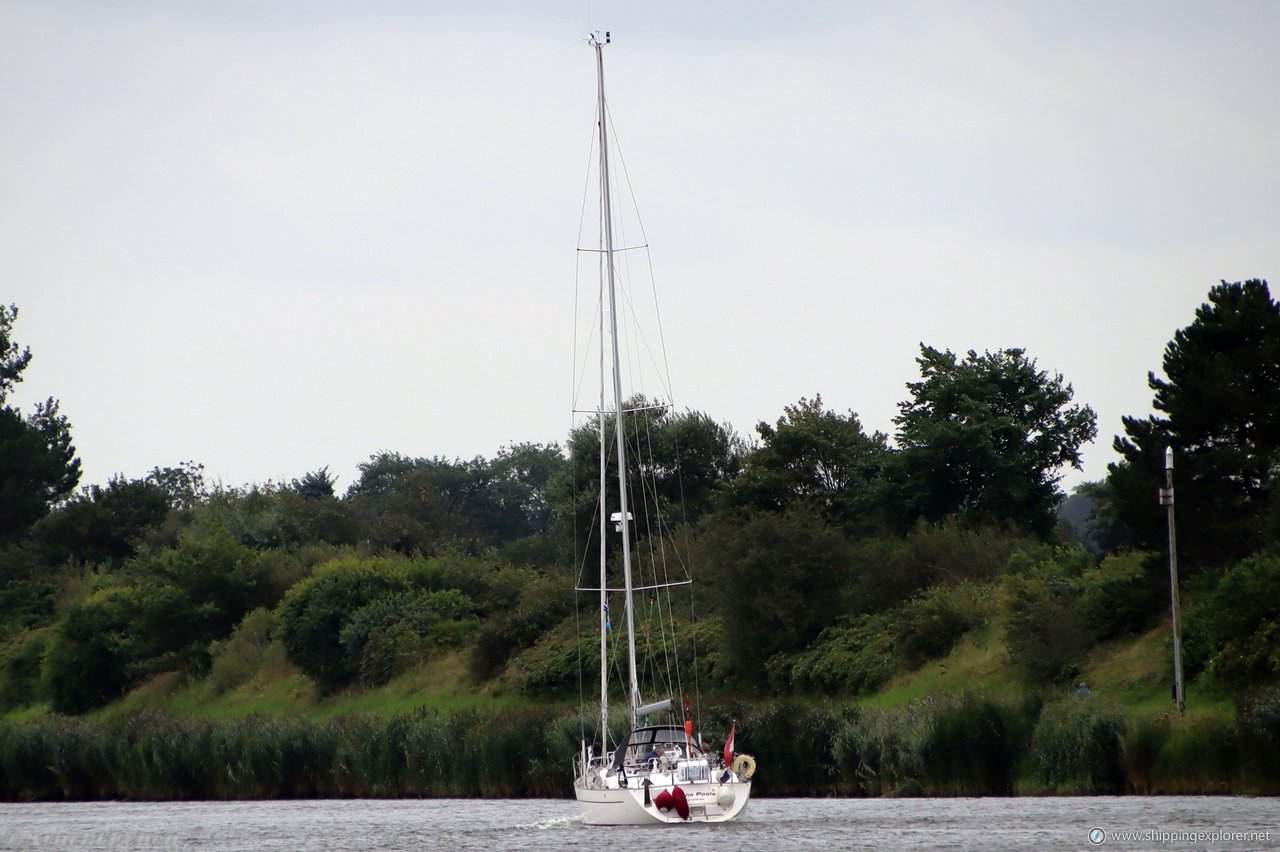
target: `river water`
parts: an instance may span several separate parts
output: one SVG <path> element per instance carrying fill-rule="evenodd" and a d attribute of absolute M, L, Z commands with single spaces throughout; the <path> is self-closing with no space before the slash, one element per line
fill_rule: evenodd
<path fill-rule="evenodd" d="M 694 850 L 759 850 L 888 848 L 914 850 L 955 849 L 1013 850 L 1034 849 L 1280 849 L 1280 799 L 1243 797 L 1048 797 L 1044 798 L 922 799 L 754 799 L 737 823 L 663 828 L 583 827 L 573 800 L 321 800 L 248 802 L 0 804 L 0 850 L 106 850 L 129 849 L 226 850 Z"/>

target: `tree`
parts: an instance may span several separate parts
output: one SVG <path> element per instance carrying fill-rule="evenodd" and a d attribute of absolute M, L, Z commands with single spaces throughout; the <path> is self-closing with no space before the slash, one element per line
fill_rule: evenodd
<path fill-rule="evenodd" d="M 1058 488 L 1064 465 L 1080 468 L 1080 448 L 1096 435 L 1096 415 L 1090 407 L 1070 404 L 1075 392 L 1060 374 L 1047 374 L 1019 348 L 978 354 L 971 349 L 964 359 L 922 344 L 918 362 L 923 380 L 907 384 L 913 398 L 899 404 L 895 479 L 908 524 L 921 518 L 934 522 L 953 514 L 980 521 L 1013 524 L 1047 537 L 1056 527 L 1055 509 L 1063 496 Z"/>
<path fill-rule="evenodd" d="M 179 463 L 178 467 L 155 467 L 147 474 L 145 481 L 163 491 L 168 497 L 171 507 L 177 509 L 189 509 L 199 505 L 210 496 L 204 480 L 204 465 L 193 461 L 188 460 Z"/>
<path fill-rule="evenodd" d="M 1260 554 L 1244 560 L 1225 574 L 1208 598 L 1193 609 L 1190 627 L 1198 627 L 1201 641 L 1207 651 L 1211 670 L 1218 679 L 1233 686 L 1248 687 L 1280 681 L 1280 601 L 1275 593 L 1280 586 L 1280 555 Z"/>
<path fill-rule="evenodd" d="M 116 567 L 137 553 L 141 542 L 148 532 L 162 524 L 170 512 L 171 496 L 161 487 L 148 480 L 128 480 L 115 476 L 105 487 L 94 485 L 87 487 L 34 526 L 31 535 L 39 544 L 47 564 L 58 565 L 70 560 L 109 568 Z"/>
<path fill-rule="evenodd" d="M 330 693 L 354 680 L 359 673 L 360 658 L 348 656 L 342 645 L 342 632 L 353 615 L 382 596 L 410 592 L 412 588 L 405 561 L 395 559 L 368 559 L 346 558 L 326 563 L 311 577 L 293 586 L 277 608 L 281 640 L 291 661 L 316 682 L 323 693 Z"/>
<path fill-rule="evenodd" d="M 479 457 L 470 461 L 450 460 L 443 458 L 411 458 L 398 453 L 382 452 L 359 465 L 360 477 L 348 490 L 346 498 L 357 514 L 365 520 L 368 541 L 376 547 L 390 549 L 406 554 L 435 552 L 447 542 L 491 545 L 499 534 L 492 528 L 506 522 L 487 487 L 489 479 L 486 460 Z"/>
<path fill-rule="evenodd" d="M 1115 438 L 1114 447 L 1123 460 L 1108 467 L 1118 517 L 1134 530 L 1143 546 L 1157 551 L 1165 548 L 1165 514 L 1156 501 L 1157 488 L 1164 484 L 1164 453 L 1171 446 L 1175 454 L 1179 544 L 1189 570 L 1232 563 L 1277 539 L 1275 489 L 1280 470 L 1280 305 L 1272 298 L 1266 281 L 1250 280 L 1243 283 L 1222 283 L 1212 288 L 1189 326 L 1177 331 L 1165 350 L 1163 360 L 1164 379 L 1148 373 L 1156 413 L 1145 418 L 1125 417 L 1122 421 L 1126 435 Z"/>
<path fill-rule="evenodd" d="M 84 591 L 66 606 L 66 612 L 53 629 L 53 639 L 44 664 L 44 681 L 56 713 L 79 713 L 112 701 L 147 677 L 165 671 L 207 672 L 210 664 L 210 642 L 226 638 L 249 610 L 274 603 L 275 595 L 268 580 L 268 562 L 262 554 L 235 541 L 226 532 L 202 538 L 184 535 L 177 548 L 145 551 L 130 559 L 119 573 L 92 577 Z"/>
<path fill-rule="evenodd" d="M 18 314 L 16 306 L 0 306 L 0 542 L 24 531 L 46 514 L 52 506 L 72 493 L 80 479 L 80 462 L 71 443 L 70 428 L 66 418 L 60 414 L 58 402 L 52 398 L 38 404 L 32 414 L 24 418 L 19 411 L 6 402 L 9 393 L 18 382 L 31 359 L 29 348 L 19 349 L 10 332 Z"/>
<path fill-rule="evenodd" d="M 704 413 L 689 410 L 678 414 L 659 402 L 638 395 L 625 402 L 624 437 L 627 446 L 631 504 L 637 538 L 664 534 L 680 522 L 693 523 L 709 509 L 714 486 L 735 476 L 739 470 L 742 447 L 739 437 L 727 426 L 717 423 Z M 568 443 L 570 470 L 554 486 L 557 505 L 574 526 L 578 547 L 590 549 L 598 531 L 595 522 L 599 494 L 600 420 L 596 417 L 572 430 Z M 613 419 L 605 417 L 605 439 L 607 470 L 606 491 L 608 506 L 618 507 L 618 482 Z M 649 512 L 638 509 L 643 501 Z"/>
<path fill-rule="evenodd" d="M 1001 585 L 999 602 L 1003 636 L 1013 666 L 1026 681 L 1033 684 L 1059 682 L 1075 676 L 1094 638 L 1084 618 L 1078 611 L 1083 586 L 1081 576 L 1092 564 L 1092 558 L 1083 547 L 1076 545 L 1050 549 L 1046 546 L 1023 551 L 1011 558 L 1006 576 Z"/>
<path fill-rule="evenodd" d="M 306 499 L 316 500 L 334 498 L 336 478 L 329 473 L 327 465 L 319 470 L 307 473 L 300 479 L 293 479 L 289 487 L 295 492 Z"/>
<path fill-rule="evenodd" d="M 784 513 L 750 512 L 703 522 L 698 548 L 704 573 L 699 587 L 710 600 L 712 612 L 720 616 L 725 626 L 725 648 L 732 672 L 746 683 L 758 685 L 764 683 L 766 666 L 776 655 L 790 655 L 806 648 L 843 612 L 850 574 L 850 553 L 844 537 L 810 509 L 798 507 Z"/>
<path fill-rule="evenodd" d="M 842 414 L 824 409 L 820 394 L 811 401 L 802 397 L 797 404 L 784 407 L 784 413 L 773 426 L 762 421 L 755 427 L 762 444 L 746 456 L 740 476 L 725 485 L 726 500 L 732 505 L 744 505 L 768 511 L 783 511 L 794 506 L 806 506 L 849 531 L 875 529 L 880 525 L 883 502 L 881 498 L 882 475 L 889 456 L 887 436 L 879 432 L 867 435 L 855 413 Z"/>
<path fill-rule="evenodd" d="M 490 486 L 496 493 L 496 498 L 503 515 L 521 522 L 511 532 L 514 537 L 550 534 L 553 514 L 550 491 L 552 481 L 567 469 L 567 462 L 559 445 L 555 443 L 543 444 L 525 442 L 504 447 L 488 465 L 491 477 Z"/>

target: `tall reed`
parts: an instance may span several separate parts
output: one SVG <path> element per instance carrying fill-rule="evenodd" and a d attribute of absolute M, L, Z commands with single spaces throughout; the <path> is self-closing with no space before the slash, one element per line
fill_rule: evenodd
<path fill-rule="evenodd" d="M 1138 792 L 1171 793 L 1274 792 L 1280 784 L 1280 699 L 1267 694 L 1241 707 L 1238 724 L 1228 717 L 1130 720 L 1120 709 L 1098 702 L 1017 703 L 976 694 L 929 697 L 898 708 L 870 708 L 793 700 L 711 705 L 701 710 L 708 741 L 718 751 L 735 721 L 737 752 L 756 756 L 755 795 L 1006 795 L 1012 792 L 1083 794 Z M 366 797 L 571 797 L 571 761 L 594 722 L 581 714 L 551 707 L 443 714 L 426 708 L 396 716 L 350 715 L 325 720 L 283 716 L 204 721 L 150 710 L 102 719 L 49 716 L 23 723 L 0 723 L 0 800 Z M 616 742 L 626 721 L 611 718 L 611 741 Z"/>
<path fill-rule="evenodd" d="M 1218 794 L 1239 791 L 1241 787 L 1241 758 L 1236 728 L 1230 719 L 1206 717 L 1181 722 L 1172 727 L 1170 737 L 1162 746 L 1152 771 L 1154 792 L 1162 793 L 1195 794 Z"/>
<path fill-rule="evenodd" d="M 1122 757 L 1123 741 L 1129 727 L 1128 719 L 1120 710 L 1099 702 L 1071 700 L 1045 705 L 1032 735 L 1029 758 L 1032 781 L 1046 792 L 1073 794 L 1112 794 L 1125 792 L 1127 781 Z"/>

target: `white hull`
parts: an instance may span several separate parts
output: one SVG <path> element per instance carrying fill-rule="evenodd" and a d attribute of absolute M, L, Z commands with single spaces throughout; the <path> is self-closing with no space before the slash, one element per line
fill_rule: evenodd
<path fill-rule="evenodd" d="M 644 805 L 644 788 L 587 789 L 575 784 L 575 793 L 581 809 L 584 825 L 658 825 L 726 822 L 732 820 L 742 812 L 749 800 L 751 781 L 739 781 L 722 784 L 712 782 L 680 785 L 686 795 L 690 809 L 689 819 L 683 819 L 672 809 L 665 813 L 652 804 L 655 797 L 671 787 L 650 787 L 650 805 Z M 728 807 L 721 806 L 720 800 L 729 801 L 726 790 L 732 791 L 733 796 Z"/>

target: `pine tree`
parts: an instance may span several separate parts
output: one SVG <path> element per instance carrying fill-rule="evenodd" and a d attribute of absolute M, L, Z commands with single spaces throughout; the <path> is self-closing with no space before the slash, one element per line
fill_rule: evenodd
<path fill-rule="evenodd" d="M 1265 280 L 1215 285 L 1190 326 L 1177 331 L 1165 350 L 1163 361 L 1164 378 L 1148 373 L 1156 415 L 1122 418 L 1126 436 L 1117 436 L 1113 445 L 1124 460 L 1109 467 L 1118 517 L 1135 531 L 1141 544 L 1156 550 L 1166 547 L 1165 514 L 1157 501 L 1157 489 L 1164 484 L 1165 447 L 1174 449 L 1180 556 L 1189 570 L 1230 563 L 1277 539 L 1275 487 L 1280 473 L 1280 305 L 1272 298 Z"/>
<path fill-rule="evenodd" d="M 0 306 L 0 542 L 23 532 L 48 512 L 51 506 L 70 495 L 79 482 L 81 465 L 71 441 L 69 422 L 59 411 L 58 402 L 52 398 L 38 404 L 31 415 L 24 417 L 18 409 L 7 403 L 9 393 L 22 379 L 22 374 L 32 359 L 29 349 L 20 347 L 12 340 L 11 331 L 18 314 L 16 306 Z"/>

